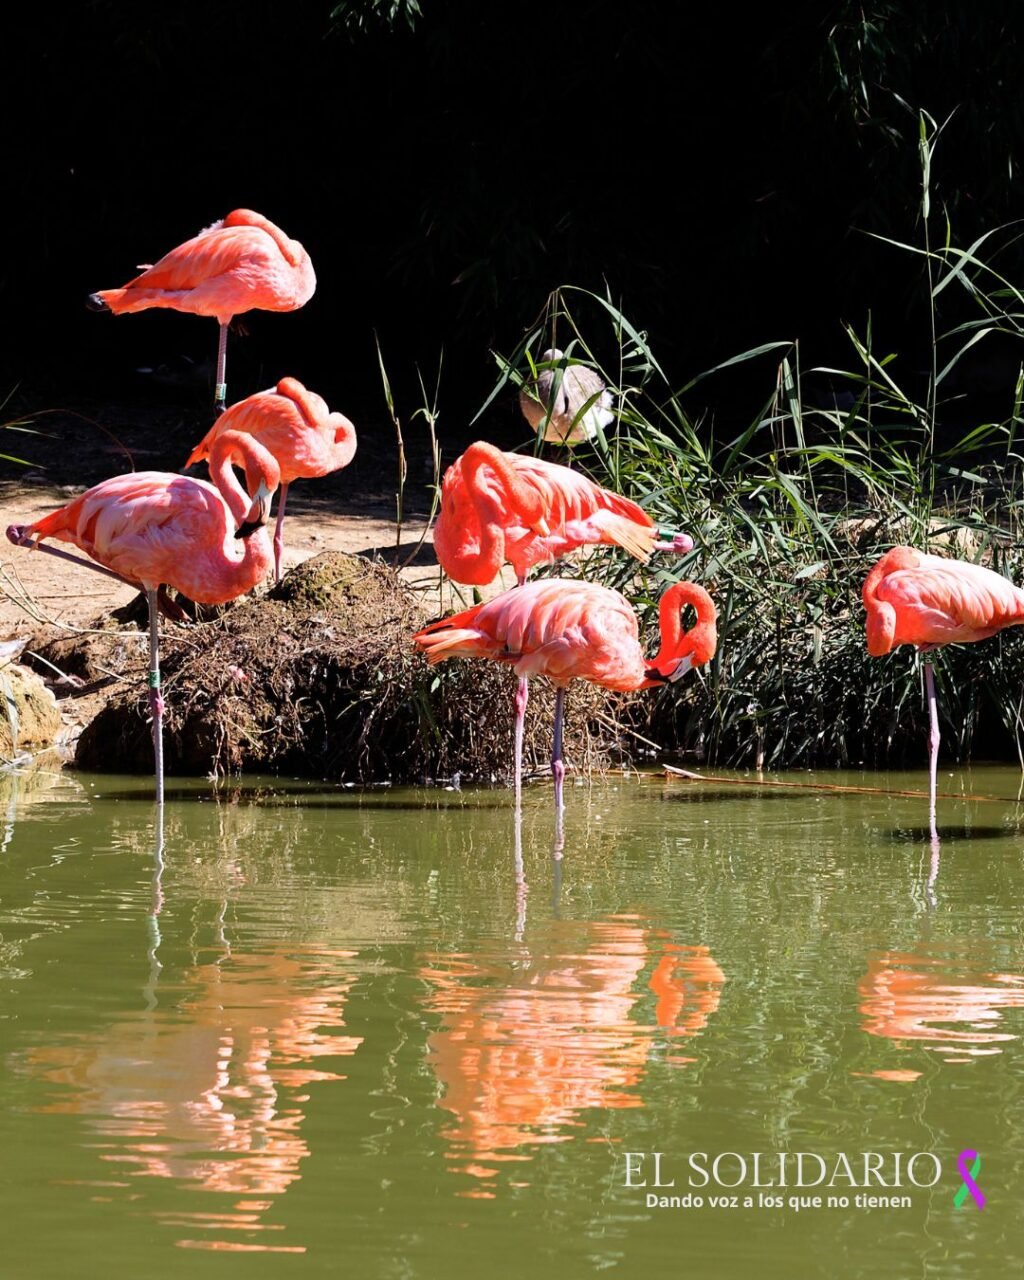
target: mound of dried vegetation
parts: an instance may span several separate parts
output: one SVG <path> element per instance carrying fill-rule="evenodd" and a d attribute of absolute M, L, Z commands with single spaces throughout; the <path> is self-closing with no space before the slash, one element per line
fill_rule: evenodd
<path fill-rule="evenodd" d="M 416 596 L 387 565 L 332 551 L 298 565 L 269 595 L 238 602 L 214 620 L 183 627 L 164 623 L 165 764 L 170 774 L 277 772 L 352 781 L 417 781 L 461 777 L 488 780 L 508 777 L 511 766 L 513 672 L 485 662 L 453 661 L 431 668 L 411 647 L 411 634 L 429 618 Z M 148 771 L 152 760 L 146 694 L 142 677 L 145 641 L 121 630 L 105 636 L 70 637 L 33 648 L 62 669 L 91 680 L 115 664 L 125 676 L 80 736 L 75 760 L 79 767 L 112 771 Z M 578 682 L 568 697 L 567 763 L 581 769 L 597 767 L 618 751 L 617 696 Z M 541 681 L 533 682 L 526 729 L 526 759 L 544 768 L 550 753 L 553 693 Z"/>

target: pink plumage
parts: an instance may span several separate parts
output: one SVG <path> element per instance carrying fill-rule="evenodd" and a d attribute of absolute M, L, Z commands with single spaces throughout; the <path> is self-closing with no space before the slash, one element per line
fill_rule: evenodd
<path fill-rule="evenodd" d="M 882 656 L 899 645 L 911 643 L 925 650 L 949 643 L 970 643 L 988 638 L 1003 628 L 1024 623 L 1024 592 L 998 573 L 976 564 L 924 554 L 908 547 L 897 547 L 888 552 L 873 568 L 864 583 L 862 594 L 867 613 L 867 640 L 870 656 Z"/>
<path fill-rule="evenodd" d="M 535 564 L 549 562 L 584 545 L 618 545 L 640 560 L 646 560 L 655 546 L 658 531 L 650 517 L 635 503 L 598 486 L 572 469 L 528 456 L 502 452 L 486 442 L 476 442 L 446 471 L 442 485 L 441 508 L 434 536 L 435 552 L 445 572 L 455 581 L 478 586 L 491 582 L 507 561 L 521 580 Z"/>
<path fill-rule="evenodd" d="M 150 668 L 147 684 L 152 720 L 157 803 L 162 806 L 164 793 L 162 728 L 164 705 L 160 690 L 158 613 L 160 587 L 169 584 L 200 603 L 223 603 L 247 592 L 265 577 L 272 557 L 264 528 L 270 499 L 278 484 L 279 471 L 273 456 L 250 436 L 229 432 L 220 437 L 213 449 L 209 466 L 216 485 L 174 474 L 154 472 L 130 473 L 108 479 L 29 526 L 9 526 L 6 537 L 14 544 L 35 550 L 42 539 L 53 537 L 76 545 L 98 563 L 89 567 L 121 577 L 144 588 L 149 608 Z M 248 493 L 242 489 L 232 469 L 231 457 L 239 456 L 245 468 Z M 45 546 L 38 550 L 77 560 L 72 554 Z"/>
<path fill-rule="evenodd" d="M 316 478 L 348 466 L 357 448 L 354 424 L 341 413 L 332 413 L 319 395 L 309 391 L 296 378 L 281 379 L 276 388 L 250 396 L 227 409 L 218 419 L 205 438 L 192 452 L 185 466 L 190 466 L 208 457 L 217 440 L 227 432 L 241 432 L 250 435 L 268 449 L 278 462 L 281 474 L 281 486 L 274 540 L 275 576 L 280 581 L 283 556 L 283 525 L 289 485 L 295 478 Z"/>
<path fill-rule="evenodd" d="M 331 412 L 322 397 L 308 390 L 296 378 L 286 377 L 276 387 L 253 395 L 233 405 L 224 412 L 188 458 L 187 467 L 207 458 L 216 439 L 229 430 L 250 434 L 272 453 L 279 465 L 282 485 L 287 485 L 296 479 L 321 477 L 348 465 L 354 456 L 357 442 L 355 428 L 349 419 L 339 412 Z"/>
<path fill-rule="evenodd" d="M 543 579 L 505 592 L 491 600 L 421 630 L 413 639 L 431 663 L 455 656 L 492 658 L 511 664 L 519 676 L 543 675 L 559 686 L 577 677 L 613 689 L 625 691 L 653 686 L 673 679 L 684 659 L 686 671 L 709 661 L 716 648 L 716 609 L 706 590 L 690 582 L 675 583 L 665 591 L 658 609 L 662 644 L 655 659 L 646 659 L 640 645 L 636 614 L 624 597 L 612 589 L 579 580 Z M 681 610 L 688 604 L 694 607 L 697 623 L 688 631 L 681 630 Z"/>
<path fill-rule="evenodd" d="M 989 638 L 1004 628 L 1024 624 L 1024 592 L 1003 577 L 984 566 L 927 555 L 907 546 L 891 549 L 870 571 L 862 587 L 862 599 L 867 611 L 866 634 L 868 653 L 877 658 L 904 644 L 914 644 L 922 653 L 950 643 L 973 643 Z M 940 735 L 933 668 L 931 662 L 924 663 L 924 673 L 929 715 L 929 804 L 930 832 L 936 853 L 939 845 L 936 821 L 937 769 Z"/>
<path fill-rule="evenodd" d="M 134 472 L 106 479 L 57 510 L 18 531 L 21 540 L 54 537 L 78 546 L 97 562 L 148 591 L 163 585 L 172 586 L 197 603 L 223 603 L 247 592 L 265 578 L 272 562 L 270 542 L 262 526 L 244 538 L 235 535 L 252 513 L 254 500 L 242 490 L 229 462 L 235 452 L 245 457 L 251 491 L 269 496 L 277 485 L 277 467 L 272 457 L 248 437 L 223 437 L 210 466 L 218 485 L 168 472 Z"/>
<path fill-rule="evenodd" d="M 292 311 L 302 306 L 312 297 L 316 282 L 312 264 L 303 246 L 261 215 L 246 209 L 236 209 L 221 220 L 175 248 L 119 289 L 101 290 L 92 296 L 93 304 L 119 315 L 159 307 L 215 317 L 221 325 L 227 325 L 232 317 L 250 310 Z"/>

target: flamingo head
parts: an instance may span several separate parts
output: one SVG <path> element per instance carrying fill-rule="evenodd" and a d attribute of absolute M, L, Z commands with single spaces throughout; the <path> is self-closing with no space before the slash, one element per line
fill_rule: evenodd
<path fill-rule="evenodd" d="M 645 687 L 675 683 L 690 671 L 709 662 L 714 655 L 717 645 L 716 609 L 711 598 L 703 588 L 689 581 L 675 584 L 664 593 L 659 605 L 659 623 L 661 635 L 661 645 L 655 659 L 647 665 Z M 697 622 L 688 630 L 682 630 L 682 609 L 688 605 L 694 606 Z"/>
<path fill-rule="evenodd" d="M 266 482 L 261 478 L 252 497 L 252 503 L 245 519 L 235 533 L 235 537 L 239 539 L 247 539 L 260 529 L 266 526 L 269 518 L 269 512 L 272 492 L 267 486 Z"/>

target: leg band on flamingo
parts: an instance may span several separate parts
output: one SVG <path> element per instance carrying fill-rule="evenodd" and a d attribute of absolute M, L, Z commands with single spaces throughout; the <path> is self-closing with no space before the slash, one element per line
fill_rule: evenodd
<path fill-rule="evenodd" d="M 215 408 L 218 413 L 224 410 L 226 403 L 226 351 L 228 331 L 228 325 L 222 323 L 219 327 L 219 336 L 215 392 Z"/>

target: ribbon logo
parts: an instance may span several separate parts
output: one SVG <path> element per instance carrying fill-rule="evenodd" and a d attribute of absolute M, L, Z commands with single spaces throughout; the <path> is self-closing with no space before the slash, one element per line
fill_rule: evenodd
<path fill-rule="evenodd" d="M 958 1189 L 954 1198 L 954 1207 L 958 1209 L 963 1206 L 969 1193 L 974 1200 L 978 1208 L 982 1209 L 985 1204 L 985 1196 L 975 1180 L 981 1166 L 981 1157 L 977 1151 L 970 1149 L 965 1149 L 957 1156 L 957 1167 L 963 1182 L 962 1186 Z M 968 1169 L 968 1160 L 972 1162 Z"/>

